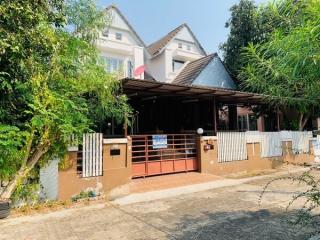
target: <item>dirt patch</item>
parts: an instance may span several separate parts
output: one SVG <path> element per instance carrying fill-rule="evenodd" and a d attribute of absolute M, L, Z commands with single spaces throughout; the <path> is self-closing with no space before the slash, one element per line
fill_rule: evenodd
<path fill-rule="evenodd" d="M 258 176 L 271 175 L 275 173 L 287 171 L 289 172 L 301 168 L 301 166 L 291 164 L 287 164 L 273 169 L 263 170 L 246 171 L 237 173 L 231 174 L 224 176 L 225 178 L 236 179 L 240 179 L 245 178 Z"/>
<path fill-rule="evenodd" d="M 81 208 L 87 206 L 93 205 L 99 203 L 106 203 L 105 199 L 99 199 L 95 200 L 89 199 L 85 199 L 82 201 L 74 202 L 70 200 L 64 201 L 50 201 L 42 203 L 38 203 L 33 205 L 27 205 L 15 208 L 14 207 L 11 211 L 10 217 L 14 218 L 16 217 L 23 216 L 40 214 L 53 212 L 66 209 L 74 209 Z"/>
<path fill-rule="evenodd" d="M 278 172 L 282 171 L 278 169 L 271 169 L 269 170 L 257 170 L 248 172 L 244 172 L 236 173 L 224 176 L 227 178 L 234 179 L 238 179 L 252 177 L 256 176 L 269 175 Z"/>

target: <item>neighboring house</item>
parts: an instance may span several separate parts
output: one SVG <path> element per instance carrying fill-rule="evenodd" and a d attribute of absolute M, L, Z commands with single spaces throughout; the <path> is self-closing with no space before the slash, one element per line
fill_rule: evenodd
<path fill-rule="evenodd" d="M 220 59 L 217 54 L 211 54 L 201 58 L 188 63 L 178 74 L 173 81 L 173 83 L 185 85 L 203 86 L 210 87 L 214 87 L 230 89 L 236 90 L 237 86 L 236 85 L 228 73 Z"/>
<path fill-rule="evenodd" d="M 148 46 L 148 51 L 151 56 L 147 62 L 147 69 L 153 77 L 159 81 L 166 82 L 173 82 L 176 77 L 188 64 L 188 63 L 198 59 L 206 56 L 206 53 L 201 45 L 187 24 L 183 24 L 178 27 L 157 41 Z"/>
<path fill-rule="evenodd" d="M 120 11 L 114 6 L 111 6 L 106 9 L 110 14 L 110 23 L 106 29 L 102 32 L 100 37 L 97 42 L 97 47 L 100 51 L 102 57 L 106 64 L 106 71 L 114 73 L 119 73 L 121 78 L 133 78 L 144 79 L 144 73 L 134 76 L 134 70 L 142 66 L 144 66 L 147 53 L 146 51 L 146 47 L 144 43 L 129 23 Z"/>

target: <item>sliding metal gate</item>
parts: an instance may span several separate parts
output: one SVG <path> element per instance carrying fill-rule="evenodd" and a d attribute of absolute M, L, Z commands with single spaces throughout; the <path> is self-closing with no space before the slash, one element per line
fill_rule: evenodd
<path fill-rule="evenodd" d="M 159 135 L 136 135 L 132 136 L 132 165 L 133 177 L 140 177 L 180 172 L 194 171 L 198 169 L 197 156 L 196 135 L 190 134 L 170 134 L 166 135 L 163 134 Z"/>

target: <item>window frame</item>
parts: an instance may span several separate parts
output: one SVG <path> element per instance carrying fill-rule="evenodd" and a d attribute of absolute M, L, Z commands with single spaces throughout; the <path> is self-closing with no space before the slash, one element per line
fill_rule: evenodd
<path fill-rule="evenodd" d="M 102 31 L 102 36 L 108 38 L 109 38 L 109 29 L 106 29 Z"/>
<path fill-rule="evenodd" d="M 121 41 L 122 39 L 122 35 L 124 34 L 117 32 L 116 31 L 115 38 L 115 39 Z"/>
<path fill-rule="evenodd" d="M 123 69 L 124 65 L 124 60 L 119 58 L 104 56 L 102 56 L 103 60 L 105 64 L 105 68 L 106 72 L 111 73 L 116 73 L 120 72 Z"/>
<path fill-rule="evenodd" d="M 172 71 L 175 72 L 179 71 L 181 68 L 185 63 L 184 61 L 172 59 Z M 175 69 L 175 63 L 181 64 L 179 68 L 177 69 Z"/>

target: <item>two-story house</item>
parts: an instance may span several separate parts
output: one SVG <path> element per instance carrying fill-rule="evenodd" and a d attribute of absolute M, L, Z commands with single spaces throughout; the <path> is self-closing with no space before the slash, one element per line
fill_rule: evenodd
<path fill-rule="evenodd" d="M 187 24 L 183 24 L 170 32 L 160 39 L 146 47 L 146 45 L 118 8 L 112 5 L 107 8 L 110 21 L 107 28 L 102 32 L 97 44 L 102 56 L 106 63 L 106 70 L 109 72 L 120 72 L 120 78 L 125 77 L 129 78 L 146 79 L 152 78 L 157 81 L 161 82 L 191 84 L 220 87 L 231 89 L 236 89 L 235 85 L 223 65 L 217 54 L 213 54 L 207 55 L 204 49 L 190 28 Z M 215 79 L 206 80 L 206 75 L 213 71 L 215 75 L 220 75 Z M 188 76 L 192 73 L 200 75 L 197 81 L 194 76 Z M 140 69 L 146 70 L 140 74 L 134 74 L 140 72 L 135 70 Z M 186 82 L 186 73 L 189 78 Z M 190 82 L 190 77 L 194 78 Z M 146 71 L 146 76 L 143 75 Z"/>
<path fill-rule="evenodd" d="M 161 83 L 175 84 L 184 86 L 209 87 L 236 91 L 237 87 L 235 83 L 228 73 L 222 62 L 217 54 L 207 54 L 195 35 L 187 24 L 182 24 L 158 40 L 148 46 L 143 41 L 118 8 L 112 5 L 106 8 L 109 14 L 110 21 L 107 26 L 101 34 L 96 46 L 100 51 L 102 57 L 106 64 L 106 71 L 119 74 L 119 78 L 152 80 Z M 249 127 L 249 121 L 245 121 L 244 127 L 242 116 L 238 116 L 236 112 L 240 115 L 244 111 L 237 110 L 235 105 L 228 105 L 229 113 L 236 118 L 231 128 L 229 123 L 223 123 L 223 118 L 221 118 L 222 122 L 221 129 L 236 129 L 244 130 L 248 129 L 253 130 L 261 129 L 262 123 L 252 121 L 251 127 Z M 250 111 L 246 111 L 244 115 L 248 118 Z"/>

